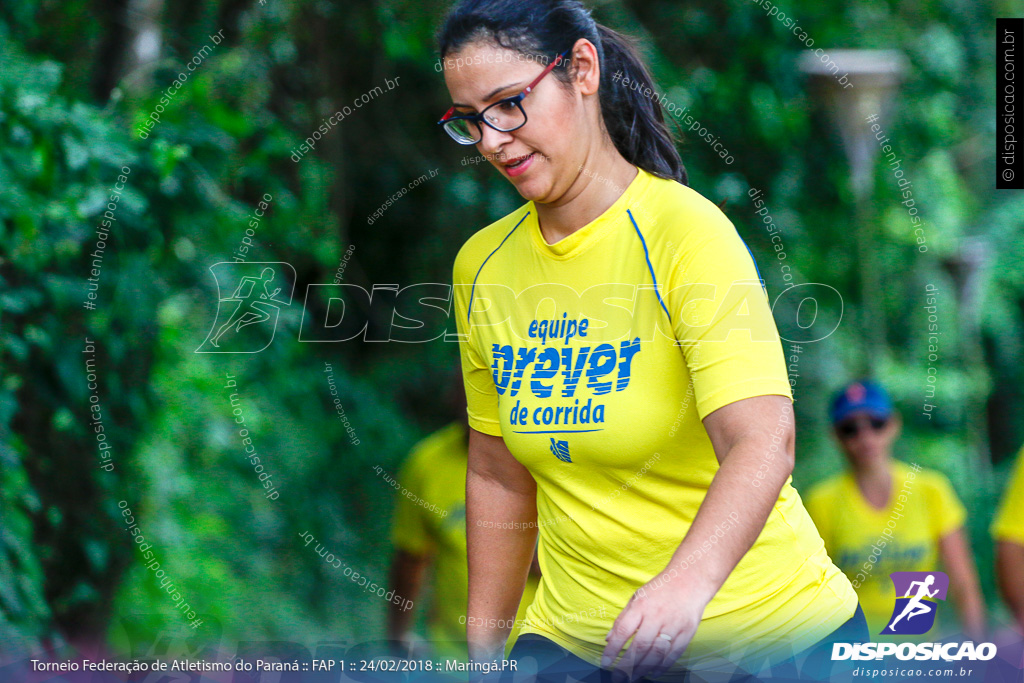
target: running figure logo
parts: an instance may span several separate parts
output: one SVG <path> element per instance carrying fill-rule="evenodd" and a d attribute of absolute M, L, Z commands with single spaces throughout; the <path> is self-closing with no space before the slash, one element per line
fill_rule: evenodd
<path fill-rule="evenodd" d="M 228 284 L 233 288 L 231 296 L 219 296 L 217 314 L 210 332 L 195 353 L 256 353 L 267 348 L 274 338 L 281 307 L 291 305 L 296 273 L 290 264 L 279 262 L 246 263 L 232 262 L 222 262 L 209 267 L 217 282 L 219 292 L 226 291 L 224 285 Z"/>
<path fill-rule="evenodd" d="M 890 577 L 895 587 L 897 597 L 890 622 L 880 634 L 921 635 L 930 630 L 934 624 L 938 600 L 945 600 L 949 582 L 948 576 L 941 572 L 893 572 Z"/>

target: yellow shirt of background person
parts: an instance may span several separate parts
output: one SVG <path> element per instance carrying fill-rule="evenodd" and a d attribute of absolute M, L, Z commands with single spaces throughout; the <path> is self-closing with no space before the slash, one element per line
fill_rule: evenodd
<path fill-rule="evenodd" d="M 1024 546 L 1024 449 L 1017 457 L 1013 477 L 1004 494 L 1002 502 L 991 528 L 991 533 L 997 540 L 1008 541 Z"/>
<path fill-rule="evenodd" d="M 456 422 L 437 431 L 414 446 L 397 477 L 399 487 L 392 530 L 392 540 L 395 547 L 413 555 L 432 555 L 433 594 L 427 621 L 428 639 L 436 644 L 441 654 L 455 658 L 466 659 L 467 565 L 465 498 L 467 458 L 466 426 Z M 514 643 L 528 606 L 536 590 L 538 579 L 530 575 L 509 643 Z M 403 495 L 403 488 L 412 495 Z"/>
<path fill-rule="evenodd" d="M 875 508 L 864 499 L 852 474 L 847 472 L 820 483 L 812 488 L 807 498 L 807 508 L 819 531 L 831 558 L 851 581 L 856 590 L 874 639 L 884 639 L 880 634 L 891 617 L 896 598 L 890 573 L 898 571 L 939 571 L 939 540 L 963 525 L 967 513 L 943 474 L 925 469 L 916 470 L 901 462 L 891 461 L 892 489 L 889 505 L 884 509 Z M 898 640 L 914 640 L 911 636 L 892 637 Z"/>
<path fill-rule="evenodd" d="M 996 575 L 1001 594 L 1016 620 L 1019 631 L 1024 635 L 1024 449 L 1018 454 L 1011 480 L 1003 496 L 1002 502 L 991 527 L 991 532 L 996 541 Z"/>
<path fill-rule="evenodd" d="M 777 331 L 751 255 L 727 218 L 710 202 L 684 185 L 642 171 L 604 214 L 552 246 L 543 240 L 532 201 L 471 237 L 457 256 L 454 273 L 459 333 L 470 336 L 460 346 L 471 428 L 499 437 L 536 480 L 541 582 L 522 632 L 542 635 L 593 664 L 599 664 L 607 631 L 635 591 L 664 569 L 687 532 L 719 466 L 701 418 L 730 403 L 759 395 L 791 395 Z M 718 658 L 775 656 L 811 645 L 848 620 L 856 610 L 856 596 L 846 577 L 833 565 L 795 490 L 787 480 L 760 536 L 706 608 L 702 622 L 678 666 L 710 669 Z M 727 518 L 687 561 L 697 563 L 732 526 Z M 774 452 L 765 452 L 765 468 L 771 468 Z"/>

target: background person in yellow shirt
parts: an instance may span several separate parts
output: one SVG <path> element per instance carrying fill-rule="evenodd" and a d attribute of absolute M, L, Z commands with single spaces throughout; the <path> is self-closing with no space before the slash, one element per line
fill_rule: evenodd
<path fill-rule="evenodd" d="M 391 586 L 397 593 L 415 601 L 424 593 L 424 578 L 431 574 L 432 592 L 426 624 L 428 643 L 419 642 L 411 633 L 416 611 L 389 604 L 388 638 L 404 644 L 406 654 L 413 657 L 440 656 L 463 660 L 467 658 L 466 643 L 467 568 L 465 497 L 468 429 L 464 421 L 456 421 L 430 435 L 414 446 L 396 478 L 383 474 L 386 483 L 396 487 L 397 500 L 392 528 L 392 539 L 395 551 L 391 572 Z M 510 640 L 514 642 L 539 579 L 534 571 L 527 583 Z"/>
<path fill-rule="evenodd" d="M 1024 449 L 1017 457 L 1013 476 L 1004 496 L 991 530 L 996 542 L 996 572 L 1002 594 L 1016 620 L 1019 631 L 1024 635 Z"/>
<path fill-rule="evenodd" d="M 945 571 L 967 635 L 979 640 L 984 632 L 984 608 L 974 562 L 964 527 L 965 510 L 946 478 L 942 474 L 892 459 L 892 447 L 901 430 L 901 421 L 884 389 L 875 382 L 858 380 L 837 394 L 831 406 L 831 417 L 836 438 L 850 466 L 846 472 L 814 486 L 807 497 L 807 507 L 834 562 L 845 572 L 856 590 L 875 639 L 887 639 L 878 635 L 887 626 L 896 598 L 889 574 L 898 571 Z M 909 640 L 909 636 L 890 636 L 895 640 Z"/>
<path fill-rule="evenodd" d="M 536 681 L 578 679 L 613 666 L 635 678 L 667 672 L 674 678 L 738 665 L 760 671 L 763 664 L 812 647 L 848 623 L 868 637 L 851 584 L 832 563 L 791 482 L 794 433 L 789 382 L 774 321 L 752 258 L 733 226 L 715 205 L 683 184 L 686 173 L 666 129 L 647 69 L 623 36 L 595 23 L 581 3 L 570 0 L 464 1 L 452 11 L 440 33 L 442 64 L 453 105 L 439 122 L 457 143 L 474 145 L 528 203 L 472 236 L 459 252 L 453 274 L 470 429 L 467 499 L 469 558 L 469 647 L 473 660 L 499 659 L 508 631 L 491 625 L 515 614 L 538 532 L 542 580 L 511 658 L 537 661 Z"/>

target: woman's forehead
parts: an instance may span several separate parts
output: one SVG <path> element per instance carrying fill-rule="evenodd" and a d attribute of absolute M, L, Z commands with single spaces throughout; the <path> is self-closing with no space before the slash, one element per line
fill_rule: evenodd
<path fill-rule="evenodd" d="M 443 59 L 444 77 L 455 101 L 469 104 L 466 100 L 483 101 L 490 98 L 493 93 L 512 86 L 526 86 L 543 66 L 537 57 L 485 42 L 479 41 L 467 45 L 458 51 L 450 53 Z"/>

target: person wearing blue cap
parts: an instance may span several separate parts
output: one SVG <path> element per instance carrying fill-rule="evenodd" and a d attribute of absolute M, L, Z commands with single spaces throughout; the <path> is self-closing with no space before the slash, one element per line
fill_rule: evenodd
<path fill-rule="evenodd" d="M 892 448 L 901 431 L 902 422 L 884 388 L 870 380 L 852 382 L 837 395 L 831 404 L 831 419 L 835 435 L 850 467 L 846 472 L 818 484 L 808 493 L 806 506 L 819 531 L 831 558 L 852 582 L 873 634 L 881 634 L 892 614 L 896 598 L 890 573 L 900 571 L 923 572 L 945 570 L 967 635 L 979 640 L 984 632 L 984 609 L 977 574 L 964 526 L 966 511 L 943 474 L 893 459 Z M 893 636 L 906 641 L 908 636 Z"/>

